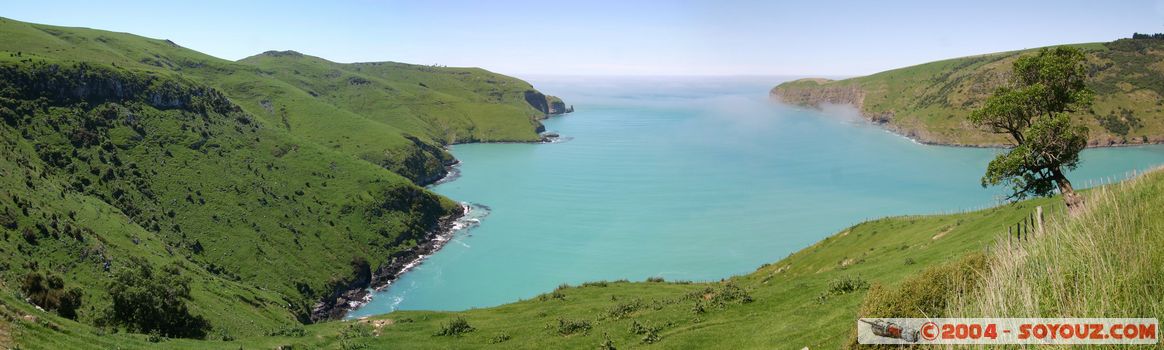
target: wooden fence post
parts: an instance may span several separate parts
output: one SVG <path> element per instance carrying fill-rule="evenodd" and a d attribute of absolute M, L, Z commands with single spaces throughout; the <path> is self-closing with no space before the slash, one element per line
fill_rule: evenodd
<path fill-rule="evenodd" d="M 1043 221 L 1043 209 L 1041 206 L 1037 206 L 1036 209 L 1037 229 L 1039 233 L 1043 233 L 1044 228 Z"/>

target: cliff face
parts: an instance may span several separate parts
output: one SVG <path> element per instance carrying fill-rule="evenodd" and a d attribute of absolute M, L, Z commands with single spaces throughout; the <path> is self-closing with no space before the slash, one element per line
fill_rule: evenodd
<path fill-rule="evenodd" d="M 528 90 L 524 92 L 524 97 L 527 103 L 534 108 L 547 116 L 552 115 L 556 115 L 574 112 L 573 106 L 568 106 L 558 97 L 550 95 L 545 95 L 535 90 Z"/>
<path fill-rule="evenodd" d="M 865 110 L 864 103 L 866 92 L 857 84 L 825 84 L 835 82 L 827 79 L 801 79 L 774 87 L 769 94 L 772 99 L 785 103 L 804 107 L 819 108 L 825 104 L 851 105 L 861 111 L 862 115 L 871 121 L 879 123 L 887 123 L 892 119 L 893 113 L 889 111 L 878 113 L 871 113 Z"/>

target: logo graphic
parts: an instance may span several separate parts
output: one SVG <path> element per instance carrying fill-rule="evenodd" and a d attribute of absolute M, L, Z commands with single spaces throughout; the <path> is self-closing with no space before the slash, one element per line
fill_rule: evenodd
<path fill-rule="evenodd" d="M 858 343 L 863 344 L 990 344 L 1061 345 L 1076 344 L 1159 344 L 1160 331 L 1159 322 L 1156 318 L 860 318 L 856 324 Z"/>
<path fill-rule="evenodd" d="M 861 319 L 858 321 L 868 324 L 873 334 L 877 336 L 888 338 L 901 339 L 911 343 L 918 342 L 919 330 L 910 328 L 906 328 L 898 324 L 884 320 L 876 319 L 871 321 L 866 319 Z"/>

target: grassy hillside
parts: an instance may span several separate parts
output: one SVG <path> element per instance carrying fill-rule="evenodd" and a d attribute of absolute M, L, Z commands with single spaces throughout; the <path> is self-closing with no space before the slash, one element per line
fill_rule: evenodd
<path fill-rule="evenodd" d="M 1023 244 L 995 244 L 991 262 L 979 288 L 962 299 L 952 301 L 947 312 L 975 317 L 990 315 L 994 317 L 1164 317 L 1164 254 L 1164 211 L 1160 205 L 1164 196 L 1164 174 L 1157 172 L 1144 177 L 1093 191 L 1089 199 L 1093 208 L 1077 218 L 1050 222 L 1045 232 L 1036 232 L 1032 240 Z"/>
<path fill-rule="evenodd" d="M 34 310 L 37 320 L 59 319 L 70 327 L 113 333 L 137 328 L 111 320 L 119 291 L 158 293 L 159 300 L 180 300 L 185 310 L 171 310 L 177 323 L 187 314 L 206 323 L 191 336 L 219 339 L 268 335 L 335 316 L 336 305 L 346 302 L 341 293 L 394 277 L 393 267 L 413 257 L 439 224 L 461 213 L 459 204 L 418 187 L 441 176 L 453 158 L 440 147 L 449 142 L 484 140 L 534 141 L 550 99 L 522 81 L 477 69 L 426 67 L 394 63 L 338 64 L 304 56 L 278 58 L 273 53 L 239 62 L 220 60 L 163 40 L 97 30 L 32 24 L 0 18 L 0 255 L 0 293 L 9 305 L 0 324 L 0 346 L 17 340 L 26 346 L 39 343 L 30 333 L 10 336 L 16 310 Z M 111 282 L 136 271 L 145 271 L 143 285 L 115 285 Z M 119 341 L 74 339 L 73 346 L 108 344 Z M 25 299 L 35 301 L 60 318 L 29 307 Z M 174 286 L 152 286 L 147 281 L 172 281 Z M 58 323 L 33 322 L 59 332 Z M 384 107 L 392 113 L 373 114 Z"/>
<path fill-rule="evenodd" d="M 422 66 L 390 62 L 340 64 L 292 52 L 269 52 L 235 62 L 220 59 L 184 48 L 170 41 L 84 28 L 71 28 L 28 23 L 0 18 L 0 61 L 98 64 L 156 72 L 176 72 L 187 78 L 217 89 L 266 126 L 282 129 L 296 137 L 384 167 L 421 184 L 431 182 L 444 174 L 444 166 L 455 160 L 438 146 L 451 143 L 479 141 L 539 141 L 540 120 L 553 112 L 547 104 L 558 99 L 543 94 L 521 80 L 474 68 L 454 68 Z"/>
<path fill-rule="evenodd" d="M 959 58 L 928 63 L 855 78 L 834 81 L 823 79 L 803 79 L 782 84 L 772 89 L 771 97 L 796 105 L 817 106 L 823 103 L 850 104 L 855 106 L 869 119 L 897 132 L 927 143 L 962 145 L 998 145 L 1008 143 L 1004 137 L 982 131 L 968 122 L 967 117 L 995 88 L 1006 81 L 1014 60 L 1019 56 L 1033 53 L 1033 49 Z M 1090 87 L 1096 91 L 1095 103 L 1091 109 L 1077 113 L 1072 117 L 1090 128 L 1090 145 L 1095 146 L 1153 143 L 1164 143 L 1164 102 L 1164 41 L 1159 39 L 1121 39 L 1113 42 L 1071 45 L 1086 50 L 1091 68 Z"/>
<path fill-rule="evenodd" d="M 1078 217 L 1063 216 L 1058 198 L 1036 199 L 963 214 L 893 217 L 863 223 L 844 230 L 775 263 L 763 266 L 750 274 L 709 283 L 665 282 L 597 282 L 563 287 L 534 299 L 490 308 L 456 312 L 400 311 L 367 319 L 310 325 L 274 336 L 244 337 L 231 341 L 162 340 L 167 348 L 273 348 L 290 344 L 296 348 L 546 348 L 595 348 L 608 342 L 618 348 L 658 347 L 671 348 L 714 347 L 798 349 L 839 348 L 850 343 L 857 316 L 909 316 L 891 311 L 938 307 L 944 315 L 993 316 L 1161 317 L 1164 306 L 1155 282 L 1164 274 L 1161 238 L 1160 208 L 1164 203 L 1164 172 L 1153 172 L 1129 182 L 1086 192 L 1090 210 Z M 40 312 L 8 295 L 0 295 L 4 318 L 16 340 L 33 339 L 47 343 L 21 343 L 26 348 L 118 343 L 127 348 L 150 347 L 146 336 L 102 333 L 97 329 Z M 1020 244 L 1006 239 L 1006 226 L 1027 218 L 1037 205 L 1046 209 L 1047 230 Z M 952 286 L 941 283 L 953 273 L 967 280 L 965 298 L 949 298 Z"/>
<path fill-rule="evenodd" d="M 527 82 L 475 68 L 441 68 L 388 62 L 341 64 L 293 52 L 268 52 L 241 60 L 242 63 L 259 67 L 265 74 L 303 90 L 323 101 L 342 109 L 365 116 L 372 120 L 399 127 L 404 131 L 447 143 L 482 141 L 537 141 L 538 121 L 548 112 L 535 109 L 526 99 L 527 92 L 546 101 L 546 96 L 538 94 Z"/>

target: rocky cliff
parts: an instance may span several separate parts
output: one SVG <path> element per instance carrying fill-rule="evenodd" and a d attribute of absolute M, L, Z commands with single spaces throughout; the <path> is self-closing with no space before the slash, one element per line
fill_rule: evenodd
<path fill-rule="evenodd" d="M 528 90 L 524 92 L 525 101 L 531 106 L 547 116 L 552 115 L 556 115 L 574 112 L 573 106 L 568 106 L 558 97 L 550 95 L 545 95 L 535 90 Z"/>

